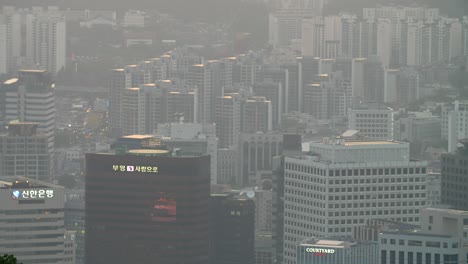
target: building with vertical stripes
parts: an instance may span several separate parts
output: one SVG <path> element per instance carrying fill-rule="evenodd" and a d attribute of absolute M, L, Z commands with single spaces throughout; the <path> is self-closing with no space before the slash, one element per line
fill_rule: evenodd
<path fill-rule="evenodd" d="M 206 264 L 209 260 L 209 213 L 210 191 L 210 156 L 177 156 L 169 151 L 160 149 L 132 149 L 118 154 L 108 153 L 86 154 L 86 195 L 85 199 L 86 217 L 86 233 L 85 244 L 86 262 L 96 264 L 159 263 L 174 264 L 178 263 L 195 264 Z"/>
<path fill-rule="evenodd" d="M 379 260 L 379 245 L 375 242 L 366 242 L 356 241 L 349 237 L 329 237 L 331 238 L 317 239 L 309 239 L 300 244 L 297 248 L 297 258 L 296 263 L 300 264 L 377 264 Z"/>

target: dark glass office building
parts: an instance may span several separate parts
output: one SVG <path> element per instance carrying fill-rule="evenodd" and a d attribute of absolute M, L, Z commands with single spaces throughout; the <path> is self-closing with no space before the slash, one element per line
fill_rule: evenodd
<path fill-rule="evenodd" d="M 186 157 L 174 157 L 166 150 L 143 149 L 133 150 L 121 155 L 109 154 L 86 154 L 86 240 L 85 247 L 87 263 L 92 264 L 162 263 L 167 264 L 206 264 L 209 260 L 209 213 L 210 191 L 210 156 Z"/>
<path fill-rule="evenodd" d="M 238 198 L 229 195 L 217 194 L 212 196 L 210 208 L 211 220 L 211 259 L 210 264 L 255 264 L 254 236 L 255 232 L 255 206 L 253 200 Z"/>
<path fill-rule="evenodd" d="M 441 163 L 442 167 L 441 178 L 441 200 L 443 204 L 448 205 L 453 209 L 462 210 L 468 210 L 468 140 L 462 140 L 463 147 L 458 148 L 456 152 L 443 154 Z"/>

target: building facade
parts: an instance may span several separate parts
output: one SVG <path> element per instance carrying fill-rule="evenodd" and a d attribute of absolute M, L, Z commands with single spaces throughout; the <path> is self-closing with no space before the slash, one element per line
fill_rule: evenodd
<path fill-rule="evenodd" d="M 121 155 L 105 154 L 87 154 L 86 159 L 86 195 L 85 199 L 86 211 L 86 261 L 90 263 L 149 263 L 153 262 L 164 263 L 195 263 L 204 264 L 209 262 L 209 206 L 210 184 L 210 156 L 174 157 L 167 150 L 145 149 L 143 150 L 131 150 L 126 154 Z"/>
<path fill-rule="evenodd" d="M 426 206 L 426 170 L 427 162 L 409 160 L 409 144 L 405 143 L 388 141 L 346 140 L 342 139 L 326 139 L 322 142 L 310 143 L 311 154 L 285 158 L 284 215 L 284 255 L 285 263 L 292 264 L 296 263 L 297 253 L 296 247 L 304 238 L 351 235 L 353 227 L 363 223 L 368 219 L 385 217 L 386 218 L 409 223 L 419 223 L 419 211 Z"/>
<path fill-rule="evenodd" d="M 349 237 L 337 238 L 330 237 L 332 238 L 316 239 L 309 239 L 300 244 L 297 248 L 297 264 L 344 264 L 349 263 L 376 264 L 379 260 L 379 252 L 378 243 L 372 242 L 359 242 L 355 241 Z"/>
<path fill-rule="evenodd" d="M 49 151 L 48 144 L 48 139 L 46 135 L 37 134 L 38 123 L 10 123 L 8 127 L 8 133 L 0 136 L 0 176 L 24 176 L 35 180 L 50 181 L 52 172 L 50 166 L 52 157 Z"/>
<path fill-rule="evenodd" d="M 17 258 L 19 262 L 26 264 L 41 262 L 42 263 L 57 263 L 71 264 L 75 263 L 74 249 L 77 245 L 71 240 L 71 236 L 67 235 L 64 224 L 64 191 L 63 187 L 22 177 L 9 177 L 0 179 L 0 196 L 3 201 L 0 206 L 1 215 L 0 220 L 2 231 L 0 234 L 0 252 L 5 253 L 12 254 Z"/>
<path fill-rule="evenodd" d="M 453 208 L 461 210 L 468 210 L 468 196 L 467 192 L 468 188 L 468 184 L 467 180 L 468 176 L 468 147 L 466 142 L 464 142 L 464 146 L 460 148 L 455 152 L 444 154 L 442 155 L 441 188 L 441 200 L 442 204 L 450 205 Z"/>

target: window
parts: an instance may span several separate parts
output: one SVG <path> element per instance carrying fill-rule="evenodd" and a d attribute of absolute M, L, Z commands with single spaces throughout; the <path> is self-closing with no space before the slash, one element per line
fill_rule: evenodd
<path fill-rule="evenodd" d="M 422 246 L 422 241 L 412 240 L 408 240 L 408 246 Z"/>
<path fill-rule="evenodd" d="M 416 260 L 416 264 L 422 264 L 422 253 L 417 253 Z"/>
<path fill-rule="evenodd" d="M 400 251 L 399 254 L 399 263 L 401 264 L 405 263 L 405 253 L 404 251 Z"/>
<path fill-rule="evenodd" d="M 408 262 L 406 263 L 410 264 L 414 264 L 414 259 L 413 252 L 408 252 Z"/>
<path fill-rule="evenodd" d="M 425 263 L 428 264 L 432 264 L 431 261 L 431 255 L 432 257 L 431 253 L 426 253 Z"/>
<path fill-rule="evenodd" d="M 395 264 L 396 256 L 396 252 L 393 250 L 391 250 L 390 253 L 390 261 L 389 263 L 391 264 Z"/>
<path fill-rule="evenodd" d="M 386 253 L 388 253 L 384 250 L 381 250 L 381 262 L 379 263 L 383 264 L 387 264 L 387 257 Z"/>
<path fill-rule="evenodd" d="M 426 241 L 426 247 L 429 247 L 440 248 L 440 242 L 430 241 Z"/>

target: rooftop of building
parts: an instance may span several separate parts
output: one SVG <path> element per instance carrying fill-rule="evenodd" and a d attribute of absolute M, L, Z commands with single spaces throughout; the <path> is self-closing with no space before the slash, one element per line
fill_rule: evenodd
<path fill-rule="evenodd" d="M 131 149 L 133 150 L 128 150 L 127 153 L 131 155 L 142 155 L 159 156 L 168 155 L 172 152 L 170 150 L 156 149 Z"/>
<path fill-rule="evenodd" d="M 29 188 L 62 188 L 64 187 L 58 185 L 28 178 L 20 176 L 12 176 L 10 177 L 4 177 L 0 178 L 0 189 L 8 189 Z"/>
<path fill-rule="evenodd" d="M 18 80 L 18 78 L 12 78 L 8 80 L 7 80 L 2 84 L 7 85 L 8 85 L 16 83 Z"/>
<path fill-rule="evenodd" d="M 394 234 L 395 235 L 401 235 L 419 237 L 429 237 L 446 238 L 450 238 L 453 236 L 447 235 L 431 234 L 427 233 L 423 233 L 417 230 L 415 231 L 397 230 L 386 230 L 381 232 L 382 234 L 386 234 L 390 235 Z"/>
<path fill-rule="evenodd" d="M 316 144 L 331 145 L 350 147 L 353 146 L 367 146 L 388 145 L 395 145 L 404 144 L 406 143 L 396 141 L 386 140 L 373 140 L 363 136 L 359 132 L 359 130 L 347 130 L 335 138 L 323 138 L 322 142 L 312 142 Z"/>
<path fill-rule="evenodd" d="M 139 140 L 143 139 L 154 138 L 154 135 L 145 134 L 141 135 L 143 134 L 135 134 L 133 135 L 129 135 L 121 137 L 124 139 L 134 139 Z"/>
<path fill-rule="evenodd" d="M 401 142 L 391 141 L 380 141 L 377 140 L 373 141 L 346 141 L 340 145 L 349 146 L 356 146 L 373 145 L 388 145 L 397 144 L 401 144 Z"/>
<path fill-rule="evenodd" d="M 318 238 L 311 238 L 304 240 L 301 244 L 301 246 L 321 247 L 326 248 L 347 248 L 358 245 L 359 244 L 375 244 L 375 242 L 369 241 L 358 241 L 349 236 L 335 236 L 337 237 L 332 236 L 334 237 Z"/>
<path fill-rule="evenodd" d="M 48 70 L 32 69 L 25 69 L 21 70 L 18 70 L 18 72 L 23 73 L 46 73 L 47 71 Z"/>
<path fill-rule="evenodd" d="M 468 211 L 459 210 L 447 208 L 427 208 L 423 210 L 432 211 L 434 211 L 448 214 L 452 215 L 467 216 L 468 216 Z"/>

